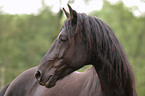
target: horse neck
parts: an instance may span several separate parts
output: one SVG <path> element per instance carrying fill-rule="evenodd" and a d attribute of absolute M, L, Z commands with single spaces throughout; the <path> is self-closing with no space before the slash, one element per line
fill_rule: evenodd
<path fill-rule="evenodd" d="M 131 71 L 130 66 L 126 56 L 123 52 L 121 55 L 115 58 L 114 61 L 110 61 L 110 58 L 113 58 L 109 56 L 103 56 L 103 55 L 101 56 L 101 53 L 99 56 L 101 57 L 97 57 L 97 60 L 94 62 L 98 62 L 93 64 L 95 68 L 95 69 L 98 74 L 100 80 L 102 92 L 103 92 L 104 96 L 136 96 L 136 92 L 134 86 L 135 88 L 134 80 L 134 76 L 132 70 Z M 115 53 L 117 54 L 119 55 L 119 53 Z"/>

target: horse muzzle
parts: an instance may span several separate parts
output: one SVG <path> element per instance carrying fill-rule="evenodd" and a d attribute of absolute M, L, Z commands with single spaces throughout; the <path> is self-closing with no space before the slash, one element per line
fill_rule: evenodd
<path fill-rule="evenodd" d="M 54 75 L 54 70 L 52 70 L 48 73 L 47 74 L 48 75 L 43 74 L 45 75 L 42 75 L 42 72 L 38 70 L 37 70 L 35 74 L 35 79 L 36 77 L 37 81 L 39 84 L 48 88 L 50 88 L 54 86 L 55 86 L 57 79 L 56 77 L 58 77 Z"/>

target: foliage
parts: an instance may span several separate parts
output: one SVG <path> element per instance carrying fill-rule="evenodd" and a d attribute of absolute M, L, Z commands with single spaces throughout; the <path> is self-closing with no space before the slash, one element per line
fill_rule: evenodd
<path fill-rule="evenodd" d="M 6 74 L 5 72 L 6 78 L 6 83 L 10 82 L 19 74 L 25 70 L 31 67 L 36 66 L 38 65 L 40 61 L 47 51 L 50 45 L 53 41 L 60 29 L 60 22 L 57 15 L 53 13 L 47 8 L 48 9 L 42 10 L 42 12 L 38 15 L 0 15 L 0 58 L 0 62 L 6 69 Z"/>

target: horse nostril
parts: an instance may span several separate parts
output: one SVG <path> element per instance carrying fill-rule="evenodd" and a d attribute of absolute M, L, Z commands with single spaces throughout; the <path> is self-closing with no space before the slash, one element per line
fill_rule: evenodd
<path fill-rule="evenodd" d="M 35 77 L 38 81 L 40 79 L 41 75 L 40 71 L 37 70 L 35 74 Z"/>

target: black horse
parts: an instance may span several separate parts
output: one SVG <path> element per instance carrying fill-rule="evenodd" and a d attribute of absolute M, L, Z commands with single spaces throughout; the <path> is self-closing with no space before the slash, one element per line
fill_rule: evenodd
<path fill-rule="evenodd" d="M 29 71 L 24 73 L 25 75 L 20 76 L 15 79 L 6 92 L 6 96 L 19 96 L 17 95 L 11 95 L 15 89 L 20 89 L 21 96 L 58 96 L 57 94 L 50 95 L 48 91 L 54 89 L 56 93 L 60 88 L 64 86 L 70 90 L 63 91 L 66 95 L 58 95 L 61 96 L 70 96 L 69 92 L 72 96 L 137 96 L 135 85 L 135 78 L 133 72 L 129 63 L 126 55 L 119 41 L 112 30 L 108 25 L 98 18 L 78 13 L 74 10 L 68 5 L 70 13 L 63 9 L 68 19 L 65 21 L 60 33 L 56 39 L 48 52 L 44 57 L 40 63 L 35 74 L 37 82 L 32 75 L 36 69 L 36 68 L 30 70 L 31 75 L 27 75 Z M 94 75 L 88 76 L 90 82 L 92 81 L 93 83 L 89 83 L 82 79 L 76 82 L 74 81 L 80 76 L 84 75 L 75 75 L 69 74 L 87 64 L 90 64 L 94 66 L 96 74 Z M 69 81 L 70 86 L 67 86 L 66 81 Z M 68 79 L 69 75 L 73 79 Z M 93 80 L 92 77 L 96 77 Z M 76 85 L 78 87 L 72 87 Z M 85 94 L 82 95 L 83 91 Z M 62 85 L 61 87 L 57 85 Z M 83 79 L 87 79 L 86 77 Z M 77 88 L 77 90 L 73 89 Z M 82 85 L 85 84 L 86 86 Z M 93 92 L 92 90 L 93 87 Z"/>

